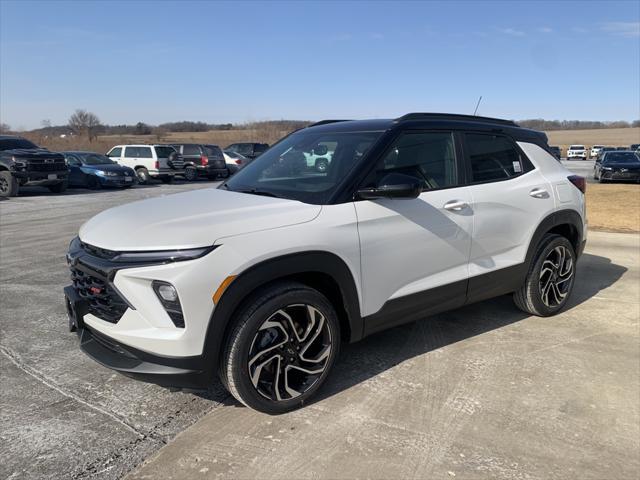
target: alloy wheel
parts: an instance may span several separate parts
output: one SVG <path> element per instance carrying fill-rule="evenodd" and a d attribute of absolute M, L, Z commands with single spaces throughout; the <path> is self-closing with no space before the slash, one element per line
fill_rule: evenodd
<path fill-rule="evenodd" d="M 4 178 L 0 177 L 0 194 L 6 195 L 8 193 L 9 189 L 9 182 Z"/>
<path fill-rule="evenodd" d="M 574 270 L 574 264 L 572 255 L 566 247 L 562 246 L 558 246 L 550 251 L 543 263 L 540 271 L 539 284 L 542 301 L 546 306 L 551 308 L 556 307 L 562 304 L 570 291 Z"/>
<path fill-rule="evenodd" d="M 332 339 L 328 323 L 324 315 L 315 307 L 305 304 L 293 304 L 278 310 L 263 322 L 256 333 L 249 350 L 248 363 L 248 371 L 250 380 L 257 392 L 271 401 L 282 401 L 295 398 L 305 393 L 318 381 L 327 367 L 332 349 Z"/>

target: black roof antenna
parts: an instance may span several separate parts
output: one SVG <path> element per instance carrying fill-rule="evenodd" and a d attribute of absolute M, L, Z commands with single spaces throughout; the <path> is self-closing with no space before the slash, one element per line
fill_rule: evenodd
<path fill-rule="evenodd" d="M 473 116 L 476 116 L 477 111 L 479 106 L 482 99 L 482 96 L 480 96 L 478 100 L 477 104 L 474 111 Z"/>

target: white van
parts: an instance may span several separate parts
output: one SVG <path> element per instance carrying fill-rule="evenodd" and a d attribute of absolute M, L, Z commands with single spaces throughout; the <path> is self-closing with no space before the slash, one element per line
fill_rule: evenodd
<path fill-rule="evenodd" d="M 136 173 L 139 183 L 144 184 L 148 182 L 151 178 L 156 178 L 160 180 L 164 183 L 171 183 L 175 175 L 184 174 L 184 162 L 173 147 L 165 145 L 119 145 L 112 148 L 107 154 L 108 157 L 119 164 L 132 168 Z"/>

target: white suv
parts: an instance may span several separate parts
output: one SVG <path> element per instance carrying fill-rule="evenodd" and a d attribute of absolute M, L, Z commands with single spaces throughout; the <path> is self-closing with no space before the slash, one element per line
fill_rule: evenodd
<path fill-rule="evenodd" d="M 524 129 L 509 121 L 459 115 L 410 114 L 395 120 L 321 122 L 287 136 L 217 189 L 198 190 L 141 201 L 104 211 L 83 225 L 67 253 L 73 284 L 64 289 L 71 327 L 81 335 L 81 348 L 103 365 L 166 385 L 196 387 L 209 385 L 217 375 L 238 401 L 263 412 L 280 413 L 302 405 L 322 384 L 337 359 L 341 341 L 353 342 L 378 331 L 488 298 L 511 293 L 518 307 L 531 315 L 549 316 L 566 307 L 575 281 L 576 263 L 586 242 L 584 178 L 570 174 L 549 152 L 545 134 Z M 289 165 L 328 141 L 336 144 L 326 172 Z"/>
<path fill-rule="evenodd" d="M 587 160 L 587 151 L 585 145 L 571 145 L 567 152 L 567 160 L 575 159 L 578 158 L 583 160 Z"/>
<path fill-rule="evenodd" d="M 175 175 L 184 175 L 184 162 L 173 147 L 165 145 L 117 145 L 110 150 L 107 154 L 109 158 L 119 164 L 132 168 L 136 173 L 139 183 L 145 184 L 152 178 L 156 178 L 160 180 L 164 183 L 170 183 L 173 179 Z"/>
<path fill-rule="evenodd" d="M 593 145 L 590 150 L 589 156 L 593 159 L 597 158 L 598 156 L 602 151 L 602 149 L 605 147 L 602 145 Z"/>

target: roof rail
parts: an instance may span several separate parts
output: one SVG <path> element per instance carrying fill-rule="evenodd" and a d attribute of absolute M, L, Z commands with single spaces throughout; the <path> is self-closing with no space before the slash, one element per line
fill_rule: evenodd
<path fill-rule="evenodd" d="M 350 120 L 342 119 L 335 119 L 333 120 L 324 120 L 308 125 L 307 128 L 309 127 L 313 127 L 328 124 L 342 122 L 348 121 Z"/>
<path fill-rule="evenodd" d="M 395 122 L 401 122 L 413 120 L 431 120 L 429 119 L 440 120 L 467 121 L 476 122 L 498 124 L 519 127 L 516 123 L 510 120 L 470 115 L 458 114 L 436 113 L 409 113 L 396 119 Z"/>

